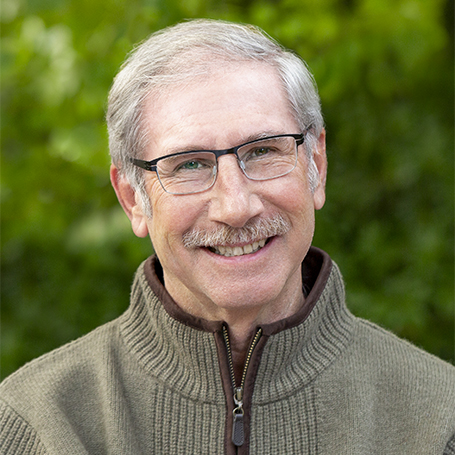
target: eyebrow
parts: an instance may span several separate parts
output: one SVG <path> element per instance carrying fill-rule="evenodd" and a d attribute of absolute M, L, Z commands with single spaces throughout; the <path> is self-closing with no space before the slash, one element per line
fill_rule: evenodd
<path fill-rule="evenodd" d="M 263 132 L 259 133 L 252 134 L 242 138 L 242 141 L 235 145 L 228 147 L 228 149 L 237 146 L 253 141 L 258 140 L 277 135 L 286 134 L 282 132 L 274 130 L 268 130 Z M 185 147 L 180 146 L 172 147 L 166 149 L 164 156 L 180 153 L 196 151 L 202 151 L 221 150 L 219 149 L 212 149 L 202 146 L 193 145 L 183 146 Z"/>
<path fill-rule="evenodd" d="M 288 134 L 274 130 L 268 130 L 258 134 L 248 135 L 250 136 L 245 137 L 241 144 L 270 137 L 284 134 Z"/>

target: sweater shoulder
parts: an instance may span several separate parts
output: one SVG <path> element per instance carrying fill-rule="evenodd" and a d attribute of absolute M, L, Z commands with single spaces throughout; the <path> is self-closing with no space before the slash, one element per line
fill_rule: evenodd
<path fill-rule="evenodd" d="M 326 424 L 324 431 L 334 435 L 333 441 L 324 442 L 331 448 L 326 453 L 338 453 L 338 449 L 352 443 L 365 448 L 365 453 L 396 453 L 396 447 L 402 448 L 406 440 L 406 450 L 402 453 L 442 453 L 448 442 L 455 435 L 455 367 L 417 347 L 405 340 L 371 322 L 356 317 L 349 346 L 321 376 L 317 391 L 321 399 L 321 409 L 325 412 Z"/>
<path fill-rule="evenodd" d="M 71 455 L 101 452 L 106 424 L 115 426 L 113 409 L 119 402 L 118 397 L 121 393 L 122 381 L 125 375 L 134 374 L 134 367 L 128 357 L 126 348 L 120 333 L 121 317 L 101 326 L 84 336 L 42 356 L 30 362 L 5 379 L 0 386 L 0 408 L 7 423 L 2 423 L 1 444 L 14 445 L 21 448 L 23 444 L 38 444 L 39 450 L 26 452 L 34 455 L 47 453 Z"/>
<path fill-rule="evenodd" d="M 29 362 L 7 377 L 0 384 L 0 398 L 15 408 L 16 402 L 20 405 L 27 402 L 26 398 L 33 401 L 35 395 L 40 394 L 43 398 L 47 395 L 55 397 L 61 384 L 63 389 L 68 390 L 68 384 L 73 381 L 80 384 L 89 383 L 106 362 L 118 348 L 121 342 L 118 334 L 119 318 L 101 326 L 81 337 L 43 355 Z"/>
<path fill-rule="evenodd" d="M 421 385 L 419 392 L 428 391 L 431 395 L 432 391 L 437 391 L 452 399 L 455 407 L 455 366 L 427 352 L 415 345 L 372 322 L 363 319 L 357 318 L 356 329 L 357 334 L 353 346 L 353 355 L 366 362 L 371 369 L 386 378 L 402 381 L 410 387 Z"/>
<path fill-rule="evenodd" d="M 389 330 L 384 328 L 373 322 L 357 317 L 358 330 L 358 334 L 362 337 L 369 339 L 372 345 L 378 343 L 384 349 L 395 349 L 405 355 L 415 357 L 423 361 L 438 363 L 447 367 L 449 371 L 455 372 L 455 366 L 426 351 L 407 340 L 399 337 Z"/>

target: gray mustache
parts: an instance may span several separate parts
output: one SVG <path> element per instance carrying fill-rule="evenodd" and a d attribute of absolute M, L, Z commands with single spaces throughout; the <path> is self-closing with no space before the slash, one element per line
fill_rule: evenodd
<path fill-rule="evenodd" d="M 229 226 L 220 227 L 212 231 L 194 229 L 187 232 L 183 235 L 183 243 L 186 248 L 205 247 L 214 247 L 218 245 L 232 245 L 244 243 L 249 244 L 259 240 L 279 235 L 285 235 L 291 228 L 291 223 L 279 214 L 269 218 L 260 218 L 255 220 L 251 220 L 241 228 L 236 228 Z"/>

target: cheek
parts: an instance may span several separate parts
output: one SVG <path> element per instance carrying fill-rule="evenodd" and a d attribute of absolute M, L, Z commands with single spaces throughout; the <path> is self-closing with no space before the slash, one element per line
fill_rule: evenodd
<path fill-rule="evenodd" d="M 313 195 L 310 191 L 305 171 L 297 168 L 287 177 L 269 181 L 268 182 L 270 186 L 268 191 L 269 199 L 278 207 L 292 217 L 302 215 L 302 211 L 305 212 L 313 208 Z"/>
<path fill-rule="evenodd" d="M 146 181 L 145 184 L 146 191 L 150 196 L 150 198 L 152 206 L 156 204 L 157 200 L 163 197 L 163 196 L 167 194 L 163 189 L 157 177 L 155 176 L 149 176 Z"/>
<path fill-rule="evenodd" d="M 165 248 L 174 248 L 182 246 L 182 237 L 184 233 L 195 225 L 200 217 L 202 211 L 200 205 L 189 196 L 177 196 L 166 193 L 158 183 L 159 187 L 155 187 L 155 192 L 152 197 L 152 211 L 153 215 L 150 221 L 150 234 L 152 242 L 156 249 Z"/>

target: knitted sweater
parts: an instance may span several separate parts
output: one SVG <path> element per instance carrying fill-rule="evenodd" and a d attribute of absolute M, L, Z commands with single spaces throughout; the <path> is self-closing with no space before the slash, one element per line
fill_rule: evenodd
<path fill-rule="evenodd" d="M 20 455 L 145 454 L 311 454 L 444 455 L 455 454 L 455 368 L 368 322 L 355 317 L 346 309 L 342 278 L 337 267 L 325 253 L 312 247 L 302 267 L 304 281 L 311 290 L 301 311 L 287 319 L 261 327 L 262 335 L 253 351 L 246 375 L 243 402 L 244 443 L 237 447 L 231 441 L 234 403 L 222 322 L 211 322 L 185 314 L 172 300 L 161 283 L 159 262 L 153 257 L 140 266 L 135 278 L 129 309 L 120 317 L 85 336 L 28 364 L 0 384 L 0 453 Z"/>

